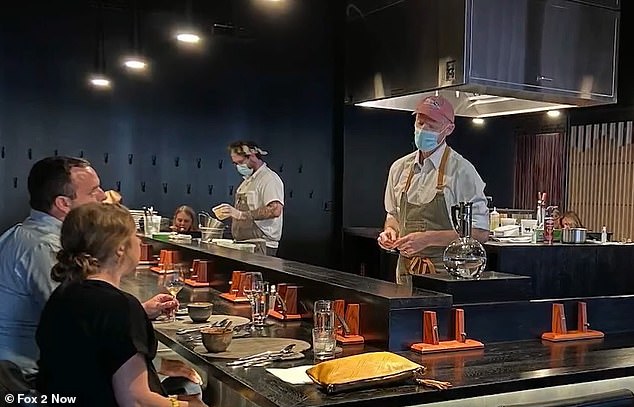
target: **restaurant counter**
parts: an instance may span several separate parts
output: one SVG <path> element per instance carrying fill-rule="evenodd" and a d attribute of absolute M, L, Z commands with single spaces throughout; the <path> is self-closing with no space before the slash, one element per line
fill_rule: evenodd
<path fill-rule="evenodd" d="M 327 395 L 314 385 L 291 385 L 281 381 L 261 367 L 237 368 L 228 367 L 225 360 L 206 358 L 179 341 L 174 329 L 157 322 L 155 329 L 158 339 L 193 364 L 207 373 L 208 383 L 203 399 L 212 406 L 308 407 L 313 406 L 413 406 L 417 405 L 458 406 L 495 406 L 506 405 L 519 401 L 553 400 L 623 388 L 634 388 L 634 334 L 615 334 L 598 341 L 552 344 L 536 340 L 501 343 L 487 343 L 484 350 L 449 353 L 423 356 L 408 351 L 396 352 L 427 367 L 426 377 L 451 382 L 454 386 L 444 391 L 432 390 L 412 384 L 343 393 L 338 395 Z M 249 316 L 249 305 L 231 303 L 219 297 L 217 291 L 207 288 L 193 288 L 185 287 L 177 297 L 182 301 L 209 301 L 214 303 L 214 314 Z M 143 301 L 162 290 L 160 276 L 146 269 L 140 269 L 135 273 L 123 278 L 121 287 Z M 258 335 L 301 339 L 310 342 L 310 322 L 283 322 L 271 320 L 271 324 Z M 288 367 L 315 363 L 309 350 L 305 359 L 276 363 L 270 367 Z M 357 347 L 344 350 L 344 355 L 376 350 L 376 347 Z M 592 386 L 578 384 L 592 381 Z"/>

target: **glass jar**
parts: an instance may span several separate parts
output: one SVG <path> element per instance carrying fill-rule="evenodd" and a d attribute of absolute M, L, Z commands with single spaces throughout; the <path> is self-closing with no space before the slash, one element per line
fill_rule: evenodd
<path fill-rule="evenodd" d="M 486 253 L 481 243 L 470 237 L 461 237 L 449 243 L 443 254 L 443 261 L 446 269 L 453 277 L 464 279 L 478 279 L 486 266 Z"/>

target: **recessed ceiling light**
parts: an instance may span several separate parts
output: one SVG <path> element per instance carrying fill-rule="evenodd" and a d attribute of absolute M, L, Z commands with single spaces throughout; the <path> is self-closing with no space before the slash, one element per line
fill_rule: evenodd
<path fill-rule="evenodd" d="M 111 84 L 111 81 L 106 77 L 102 75 L 93 75 L 95 76 L 91 76 L 89 80 L 92 85 L 97 88 L 103 89 L 108 88 L 110 88 Z"/>
<path fill-rule="evenodd" d="M 547 115 L 552 118 L 555 118 L 560 116 L 560 111 L 558 110 L 551 110 L 547 112 Z"/>
<path fill-rule="evenodd" d="M 124 66 L 130 69 L 135 70 L 142 70 L 146 68 L 147 67 L 147 63 L 143 60 L 139 58 L 129 58 L 124 61 Z"/>
<path fill-rule="evenodd" d="M 178 41 L 190 44 L 196 44 L 201 41 L 200 40 L 200 36 L 194 33 L 189 32 L 187 33 L 183 32 L 178 34 L 177 33 L 176 38 Z"/>
<path fill-rule="evenodd" d="M 473 124 L 478 125 L 483 125 L 484 123 L 484 119 L 480 118 L 473 118 L 472 120 Z"/>

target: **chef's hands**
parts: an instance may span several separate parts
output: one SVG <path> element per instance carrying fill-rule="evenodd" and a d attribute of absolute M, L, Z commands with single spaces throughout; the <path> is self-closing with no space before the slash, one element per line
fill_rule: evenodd
<path fill-rule="evenodd" d="M 387 226 L 384 231 L 380 233 L 377 240 L 380 247 L 387 250 L 391 250 L 394 249 L 394 245 L 398 238 L 398 232 L 394 228 Z"/>
<path fill-rule="evenodd" d="M 246 218 L 244 212 L 238 210 L 234 207 L 228 204 L 222 204 L 214 211 L 219 219 L 225 219 L 230 217 L 237 220 L 242 220 Z"/>
<path fill-rule="evenodd" d="M 410 233 L 403 237 L 398 239 L 394 242 L 393 247 L 398 249 L 400 253 L 406 257 L 411 257 L 415 256 L 426 248 L 432 244 L 430 232 L 414 232 Z"/>
<path fill-rule="evenodd" d="M 192 368 L 183 362 L 179 360 L 167 359 L 161 359 L 160 369 L 158 369 L 158 373 L 168 376 L 173 377 L 183 377 L 197 384 L 202 385 L 202 379 L 198 373 Z"/>
<path fill-rule="evenodd" d="M 143 307 L 147 314 L 149 319 L 153 319 L 157 317 L 162 314 L 170 314 L 176 310 L 179 306 L 179 302 L 175 298 L 168 294 L 160 293 L 162 294 L 158 294 L 142 304 Z"/>

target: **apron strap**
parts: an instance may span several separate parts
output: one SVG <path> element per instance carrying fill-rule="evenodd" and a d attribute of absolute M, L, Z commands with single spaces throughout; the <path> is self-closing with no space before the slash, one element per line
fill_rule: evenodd
<path fill-rule="evenodd" d="M 450 148 L 449 146 L 446 146 L 445 150 L 441 159 L 441 160 L 438 172 L 437 186 L 436 187 L 437 191 L 441 191 L 444 189 L 445 185 L 445 170 L 447 161 L 449 156 Z"/>
<path fill-rule="evenodd" d="M 436 274 L 436 269 L 433 263 L 429 258 L 425 257 L 426 258 L 420 257 L 414 257 L 409 260 L 409 271 L 408 269 L 409 274 L 414 274 L 418 275 L 425 274 Z"/>

